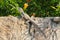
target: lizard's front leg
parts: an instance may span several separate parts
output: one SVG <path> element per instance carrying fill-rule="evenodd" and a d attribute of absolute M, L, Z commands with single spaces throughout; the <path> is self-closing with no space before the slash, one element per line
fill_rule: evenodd
<path fill-rule="evenodd" d="M 32 23 L 28 20 L 29 21 L 26 21 L 27 26 L 28 24 L 28 32 L 31 36 L 32 35 L 31 32 Z"/>

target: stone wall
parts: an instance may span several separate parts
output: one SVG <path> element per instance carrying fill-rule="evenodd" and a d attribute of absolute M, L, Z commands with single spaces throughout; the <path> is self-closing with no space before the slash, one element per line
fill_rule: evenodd
<path fill-rule="evenodd" d="M 51 30 L 50 27 L 46 27 L 41 29 L 42 31 L 40 31 L 40 28 L 35 28 L 33 27 L 34 25 L 32 25 L 32 28 L 30 29 L 30 33 L 29 33 L 29 25 L 26 23 L 26 21 L 23 19 L 22 18 L 17 18 L 18 17 L 8 16 L 8 17 L 0 17 L 0 40 L 49 40 L 49 37 L 50 37 L 50 40 L 51 40 L 51 36 L 50 35 L 51 34 Z M 43 18 L 35 18 L 35 22 L 39 24 L 40 23 L 44 20 Z M 60 26 L 58 22 L 57 27 L 58 29 L 56 31 L 57 32 L 57 37 L 58 37 L 58 39 L 60 38 L 60 34 L 59 33 L 60 33 L 60 31 L 58 27 Z M 48 24 L 41 23 L 44 24 L 44 27 L 45 25 L 48 26 Z M 53 22 L 53 24 L 56 24 Z M 47 23 L 47 20 L 46 20 Z M 43 33 L 42 32 L 43 31 Z M 45 34 L 43 35 L 43 34 Z M 44 35 L 46 35 L 44 36 Z M 41 26 L 41 25 L 40 25 Z M 43 25 L 42 25 L 43 26 Z M 31 35 L 30 34 L 31 34 Z M 46 37 L 45 37 L 46 36 Z"/>

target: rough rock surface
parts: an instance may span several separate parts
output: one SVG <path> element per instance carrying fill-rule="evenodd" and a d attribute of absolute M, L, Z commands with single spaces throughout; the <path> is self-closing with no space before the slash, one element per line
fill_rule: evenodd
<path fill-rule="evenodd" d="M 42 33 L 38 31 L 41 31 L 36 29 L 38 28 L 36 28 L 32 27 L 31 29 L 32 37 L 29 33 L 29 27 L 28 26 L 30 25 L 27 25 L 24 19 L 20 18 L 20 19 L 16 17 L 10 16 L 6 17 L 0 17 L 0 40 L 46 40 L 44 39 L 48 40 L 50 40 L 48 38 L 46 39 Z M 47 37 L 51 36 L 50 35 L 50 31 L 51 32 L 50 28 L 46 28 L 44 29 L 42 28 L 44 33 L 46 36 Z M 36 18 L 35 20 L 37 24 L 38 22 L 38 24 L 42 22 L 41 20 L 45 20 L 42 18 Z M 59 40 L 60 36 L 59 32 L 60 34 L 60 32 L 59 28 L 57 32 L 58 36 L 57 34 L 58 40 Z M 44 25 L 45 24 L 41 23 L 45 26 L 46 25 L 48 24 L 46 24 Z M 60 26 L 58 23 L 57 26 Z M 35 34 L 34 32 L 35 29 Z M 47 20 L 46 21 L 47 23 Z M 32 24 L 32 26 L 33 26 L 33 25 Z M 40 26 L 41 26 L 41 25 L 40 24 Z"/>

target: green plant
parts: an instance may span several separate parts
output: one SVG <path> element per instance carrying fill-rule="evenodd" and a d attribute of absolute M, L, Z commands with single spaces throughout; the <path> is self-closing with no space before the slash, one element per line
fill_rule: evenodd
<path fill-rule="evenodd" d="M 60 0 L 0 0 L 0 16 L 6 16 L 11 15 L 16 16 L 20 15 L 18 11 L 18 7 L 20 7 L 24 8 L 24 4 L 27 3 L 28 3 L 28 6 L 24 11 L 31 16 L 34 12 L 36 15 L 36 16 L 43 17 L 49 17 L 53 16 L 51 17 L 56 16 L 60 16 Z"/>

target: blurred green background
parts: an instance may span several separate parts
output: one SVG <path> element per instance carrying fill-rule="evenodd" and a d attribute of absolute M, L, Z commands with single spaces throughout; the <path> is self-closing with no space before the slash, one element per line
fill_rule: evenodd
<path fill-rule="evenodd" d="M 35 16 L 42 17 L 51 17 L 60 16 L 60 0 L 0 0 L 0 16 L 9 16 L 7 15 L 19 16 L 20 15 L 18 11 L 18 7 L 22 7 L 26 13 L 30 15 L 31 16 L 34 12 Z M 28 5 L 25 9 L 23 8 L 27 5 Z"/>

